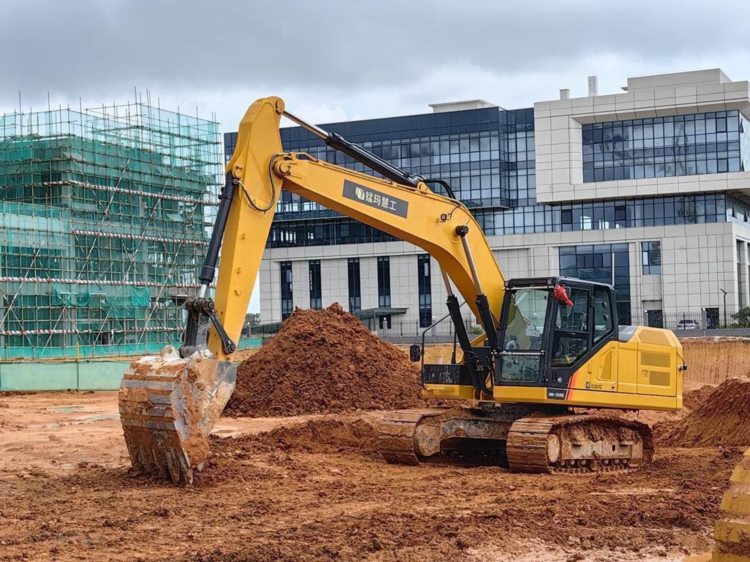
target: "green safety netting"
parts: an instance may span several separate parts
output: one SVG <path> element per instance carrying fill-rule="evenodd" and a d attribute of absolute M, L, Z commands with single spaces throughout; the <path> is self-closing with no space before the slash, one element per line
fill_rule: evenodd
<path fill-rule="evenodd" d="M 106 310 L 110 318 L 124 318 L 133 317 L 137 309 L 143 309 L 150 306 L 150 297 L 148 289 L 144 287 L 64 284 L 52 283 L 52 306 L 99 308 Z"/>

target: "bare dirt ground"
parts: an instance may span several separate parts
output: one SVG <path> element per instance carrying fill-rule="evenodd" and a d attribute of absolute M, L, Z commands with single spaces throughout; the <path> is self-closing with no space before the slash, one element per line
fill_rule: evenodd
<path fill-rule="evenodd" d="M 630 473 L 595 476 L 516 475 L 497 467 L 468 468 L 433 464 L 414 467 L 387 465 L 374 451 L 374 428 L 380 413 L 221 420 L 216 428 L 211 462 L 192 488 L 179 488 L 130 473 L 117 415 L 116 393 L 0 395 L 0 561 L 39 560 L 110 560 L 231 562 L 285 560 L 353 560 L 601 561 L 679 560 L 711 549 L 711 526 L 717 515 L 720 496 L 741 453 L 739 449 L 660 449 L 651 468 Z"/>

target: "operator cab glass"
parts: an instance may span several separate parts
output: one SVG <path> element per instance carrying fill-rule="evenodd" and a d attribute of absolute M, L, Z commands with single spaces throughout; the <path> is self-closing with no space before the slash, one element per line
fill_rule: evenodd
<path fill-rule="evenodd" d="M 509 296 L 510 300 L 501 356 L 501 373 L 502 379 L 507 381 L 530 382 L 536 381 L 539 377 L 546 322 L 548 311 L 549 289 L 545 288 L 529 288 L 513 290 Z"/>
<path fill-rule="evenodd" d="M 589 306 L 588 302 L 589 296 L 589 290 L 575 288 L 568 291 L 568 302 L 559 303 L 557 307 L 551 359 L 551 365 L 555 367 L 572 365 L 588 351 L 589 345 Z"/>
<path fill-rule="evenodd" d="M 610 287 L 574 279 L 555 278 L 551 279 L 532 279 L 520 281 L 518 286 L 511 286 L 507 289 L 504 306 L 505 325 L 501 327 L 498 343 L 495 384 L 527 386 L 531 385 L 565 387 L 573 373 L 607 341 L 613 338 L 616 328 L 616 312 L 613 308 L 614 294 Z"/>

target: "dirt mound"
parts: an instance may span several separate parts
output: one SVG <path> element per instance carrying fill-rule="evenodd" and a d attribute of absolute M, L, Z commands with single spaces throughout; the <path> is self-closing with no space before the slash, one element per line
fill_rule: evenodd
<path fill-rule="evenodd" d="M 328 454 L 345 453 L 349 456 L 357 455 L 380 459 L 377 449 L 377 433 L 376 421 L 344 415 L 335 417 L 328 416 L 276 428 L 262 433 L 223 438 L 211 436 L 211 456 L 204 469 L 197 476 L 195 486 L 214 485 L 228 481 L 245 482 L 267 480 L 274 477 L 273 470 L 255 465 L 257 459 L 266 456 L 273 457 L 276 466 L 289 464 L 289 454 Z"/>
<path fill-rule="evenodd" d="M 683 420 L 661 440 L 663 444 L 674 446 L 741 446 L 750 445 L 750 377 L 739 379 L 729 379 L 714 390 Z"/>
<path fill-rule="evenodd" d="M 228 415 L 260 417 L 353 411 L 360 409 L 395 409 L 412 407 L 421 405 L 418 371 L 401 351 L 376 337 L 354 316 L 346 312 L 336 303 L 323 310 L 296 310 L 284 323 L 276 336 L 238 367 L 236 390 L 226 409 Z"/>
<path fill-rule="evenodd" d="M 684 408 L 692 412 L 702 405 L 714 391 L 717 387 L 713 385 L 705 385 L 699 388 L 685 392 L 683 395 L 683 404 Z"/>
<path fill-rule="evenodd" d="M 312 453 L 333 453 L 345 451 L 356 451 L 373 452 L 377 451 L 377 429 L 374 423 L 360 418 L 349 420 L 325 417 L 293 425 L 285 426 L 263 433 L 232 438 L 219 439 L 218 451 L 240 449 L 246 452 L 262 452 L 293 451 Z"/>
<path fill-rule="evenodd" d="M 683 409 L 675 412 L 644 411 L 639 413 L 638 419 L 652 426 L 653 434 L 655 442 L 660 446 L 670 445 L 664 439 L 679 426 L 689 414 L 703 404 L 716 388 L 716 385 L 705 385 L 689 390 L 683 390 Z"/>

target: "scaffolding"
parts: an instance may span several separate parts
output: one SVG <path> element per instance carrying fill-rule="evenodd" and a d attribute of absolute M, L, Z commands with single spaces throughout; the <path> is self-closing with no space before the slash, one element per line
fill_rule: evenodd
<path fill-rule="evenodd" d="M 198 290 L 197 275 L 203 259 L 223 177 L 220 135 L 217 122 L 161 109 L 142 102 L 78 110 L 67 108 L 3 115 L 0 119 L 0 360 L 48 358 L 77 358 L 122 355 L 157 351 L 164 344 L 177 342 L 184 325 L 183 302 Z"/>

